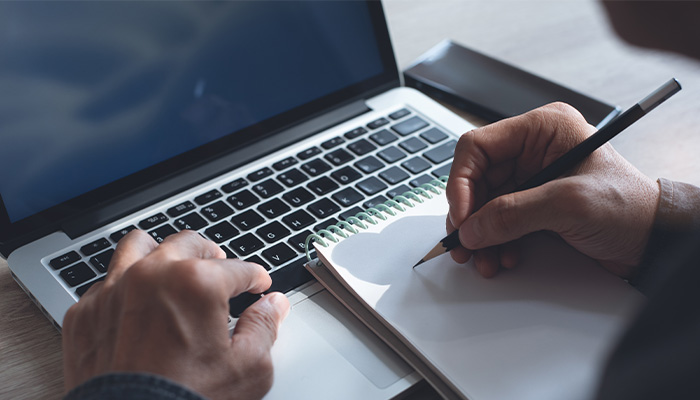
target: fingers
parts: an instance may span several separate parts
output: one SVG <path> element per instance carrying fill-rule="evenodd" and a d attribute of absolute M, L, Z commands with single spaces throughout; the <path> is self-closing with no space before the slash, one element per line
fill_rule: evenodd
<path fill-rule="evenodd" d="M 208 259 L 213 258 L 226 258 L 224 251 L 216 244 L 212 241 L 206 239 L 199 234 L 193 231 L 186 230 L 174 235 L 169 236 L 158 246 L 157 253 L 162 253 L 168 259 L 173 261 L 194 258 Z"/>
<path fill-rule="evenodd" d="M 555 181 L 530 190 L 500 196 L 484 205 L 481 209 L 472 215 L 460 226 L 459 233 L 460 241 L 464 247 L 474 250 L 507 243 L 533 232 L 544 230 L 558 231 L 558 227 L 565 226 L 570 217 L 560 211 L 558 204 L 560 198 L 557 190 L 558 182 Z"/>
<path fill-rule="evenodd" d="M 218 270 L 217 279 L 222 285 L 222 292 L 226 299 L 236 296 L 244 292 L 261 293 L 270 288 L 272 281 L 268 272 L 261 266 L 257 264 L 236 259 L 209 260 L 209 263 L 215 263 L 220 267 Z"/>
<path fill-rule="evenodd" d="M 492 197 L 515 187 L 516 183 L 524 181 L 573 147 L 595 131 L 575 109 L 562 103 L 554 103 L 521 115 L 500 121 L 469 132 L 462 136 L 457 145 L 447 187 L 447 197 L 450 205 L 449 216 L 453 226 L 460 226 L 467 217 Z"/>
<path fill-rule="evenodd" d="M 145 232 L 139 230 L 135 230 L 130 232 L 119 241 L 116 248 L 109 265 L 108 272 L 105 282 L 110 283 L 117 281 L 129 267 L 149 254 L 158 246 L 157 242 Z"/>
<path fill-rule="evenodd" d="M 282 294 L 278 292 L 274 292 L 266 295 L 261 299 L 246 309 L 241 315 L 236 325 L 232 339 L 232 346 L 237 355 L 240 359 L 250 361 L 259 359 L 261 354 L 269 352 L 276 339 L 279 326 L 288 313 L 290 308 L 288 299 Z"/>

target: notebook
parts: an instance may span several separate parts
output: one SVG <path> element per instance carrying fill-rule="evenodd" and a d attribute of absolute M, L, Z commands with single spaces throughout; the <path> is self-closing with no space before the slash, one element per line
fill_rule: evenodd
<path fill-rule="evenodd" d="M 448 210 L 443 181 L 434 181 L 357 216 L 360 221 L 349 227 L 343 223 L 309 237 L 319 257 L 306 266 L 325 287 L 423 376 L 444 398 L 479 400 L 504 399 L 590 399 L 595 393 L 597 378 L 603 367 L 607 353 L 641 300 L 641 295 L 624 281 L 610 274 L 594 262 L 550 234 L 534 234 L 523 239 L 522 265 L 489 279 L 482 278 L 471 264 L 459 265 L 445 254 L 412 268 L 445 234 L 445 217 Z"/>
<path fill-rule="evenodd" d="M 59 331 L 67 309 L 106 275 L 117 241 L 132 229 L 143 229 L 159 242 L 184 229 L 194 230 L 218 244 L 228 256 L 256 262 L 269 270 L 273 290 L 284 292 L 293 305 L 272 352 L 276 380 L 267 398 L 391 398 L 410 388 L 421 377 L 336 301 L 304 268 L 304 239 L 313 231 L 335 223 L 449 171 L 457 136 L 473 127 L 417 91 L 402 87 L 381 3 L 374 1 L 308 2 L 111 1 L 107 2 L 0 2 L 0 182 L 0 254 L 7 259 L 13 277 Z M 232 328 L 241 312 L 261 296 L 247 293 L 230 300 Z"/>

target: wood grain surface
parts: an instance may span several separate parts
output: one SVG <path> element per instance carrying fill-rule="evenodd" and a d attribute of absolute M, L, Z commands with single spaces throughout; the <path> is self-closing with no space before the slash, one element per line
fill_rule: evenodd
<path fill-rule="evenodd" d="M 400 69 L 404 69 L 421 54 L 445 38 L 450 38 L 460 43 L 595 97 L 627 108 L 670 78 L 675 77 L 683 84 L 683 91 L 613 140 L 613 146 L 646 175 L 700 184 L 700 137 L 697 133 L 700 122 L 700 63 L 673 54 L 631 47 L 617 38 L 609 26 L 601 6 L 593 1 L 498 1 L 490 0 L 468 1 L 433 1 L 390 1 L 384 4 Z M 60 335 L 12 279 L 5 260 L 0 260 L 0 399 L 57 399 L 63 395 Z M 419 399 L 431 395 L 428 389 L 412 396 Z"/>

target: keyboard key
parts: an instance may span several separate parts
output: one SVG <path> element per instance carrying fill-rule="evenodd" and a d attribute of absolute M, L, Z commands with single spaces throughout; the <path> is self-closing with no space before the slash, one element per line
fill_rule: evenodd
<path fill-rule="evenodd" d="M 271 247 L 262 251 L 261 255 L 274 266 L 279 266 L 297 256 L 297 253 L 286 244 L 284 243 L 279 243 Z"/>
<path fill-rule="evenodd" d="M 317 232 L 323 229 L 327 229 L 328 227 L 332 225 L 336 225 L 340 221 L 339 220 L 335 218 L 331 218 L 329 219 L 324 221 L 320 223 L 313 227 L 314 232 Z"/>
<path fill-rule="evenodd" d="M 59 274 L 62 278 L 69 286 L 74 287 L 83 283 L 97 276 L 95 272 L 84 262 L 81 262 L 71 267 L 67 268 L 63 270 Z"/>
<path fill-rule="evenodd" d="M 347 166 L 331 173 L 331 177 L 341 184 L 347 184 L 352 182 L 362 177 L 362 175 L 353 168 L 349 166 Z"/>
<path fill-rule="evenodd" d="M 217 222 L 230 215 L 233 214 L 233 209 L 232 209 L 222 201 L 219 201 L 202 208 L 199 212 L 210 221 L 213 222 Z"/>
<path fill-rule="evenodd" d="M 430 183 L 434 178 L 429 175 L 425 174 L 414 179 L 409 182 L 409 185 L 413 187 L 417 187 L 421 185 L 426 183 Z"/>
<path fill-rule="evenodd" d="M 291 232 L 278 221 L 275 221 L 267 225 L 256 230 L 256 234 L 260 236 L 262 239 L 268 243 L 272 243 L 281 239 L 284 237 L 288 236 Z"/>
<path fill-rule="evenodd" d="M 335 137 L 331 139 L 326 141 L 321 144 L 321 147 L 327 150 L 337 146 L 345 142 L 345 141 L 346 140 L 341 137 Z"/>
<path fill-rule="evenodd" d="M 363 155 L 368 153 L 378 148 L 377 147 L 365 139 L 361 139 L 352 143 L 347 146 L 348 149 L 357 155 Z"/>
<path fill-rule="evenodd" d="M 416 137 L 412 137 L 400 143 L 399 146 L 410 153 L 415 153 L 424 149 L 428 147 L 426 143 Z"/>
<path fill-rule="evenodd" d="M 308 206 L 306 209 L 318 218 L 326 218 L 340 211 L 340 207 L 329 199 L 324 198 Z"/>
<path fill-rule="evenodd" d="M 266 167 L 265 167 L 247 175 L 247 178 L 252 182 L 256 182 L 260 180 L 273 174 L 274 173 L 270 168 Z"/>
<path fill-rule="evenodd" d="M 317 176 L 331 169 L 331 166 L 322 160 L 317 158 L 302 165 L 301 168 L 307 173 L 312 176 Z"/>
<path fill-rule="evenodd" d="M 77 288 L 76 290 L 76 294 L 80 297 L 81 297 L 86 293 L 88 289 L 94 285 L 95 283 L 103 281 L 106 277 L 101 277 L 84 285 Z"/>
<path fill-rule="evenodd" d="M 130 226 L 123 228 L 120 230 L 111 234 L 110 239 L 115 243 L 119 242 L 123 237 L 131 231 L 137 229 L 135 226 L 131 225 Z"/>
<path fill-rule="evenodd" d="M 366 209 L 369 208 L 374 207 L 387 201 L 388 200 L 385 196 L 379 195 L 363 203 L 363 207 Z"/>
<path fill-rule="evenodd" d="M 427 159 L 435 164 L 439 164 L 453 157 L 455 148 L 457 143 L 457 140 L 452 140 L 443 144 L 438 147 L 431 150 L 427 151 L 422 155 L 427 158 Z"/>
<path fill-rule="evenodd" d="M 370 139 L 380 146 L 386 145 L 394 141 L 398 140 L 398 137 L 385 129 L 370 135 Z"/>
<path fill-rule="evenodd" d="M 317 147 L 313 147 L 308 149 L 297 154 L 297 157 L 302 160 L 306 160 L 322 152 L 322 150 Z"/>
<path fill-rule="evenodd" d="M 245 310 L 247 308 L 261 298 L 262 294 L 256 294 L 245 292 L 233 298 L 229 299 L 229 312 L 232 317 L 238 318 Z"/>
<path fill-rule="evenodd" d="M 138 224 L 141 229 L 147 230 L 159 225 L 168 221 L 168 217 L 163 213 L 159 213 L 139 222 Z"/>
<path fill-rule="evenodd" d="M 311 201 L 316 197 L 313 194 L 303 187 L 300 187 L 293 190 L 282 195 L 282 197 L 286 202 L 295 207 L 298 207 Z"/>
<path fill-rule="evenodd" d="M 331 196 L 334 200 L 344 207 L 348 207 L 364 199 L 364 196 L 352 187 L 348 187 L 335 193 Z"/>
<path fill-rule="evenodd" d="M 171 225 L 167 224 L 148 232 L 151 236 L 156 242 L 161 243 L 165 240 L 165 238 L 178 232 Z"/>
<path fill-rule="evenodd" d="M 181 230 L 191 230 L 196 231 L 208 225 L 208 222 L 201 216 L 197 213 L 192 213 L 185 216 L 175 219 L 173 223 L 177 229 Z"/>
<path fill-rule="evenodd" d="M 292 187 L 297 185 L 309 179 L 307 176 L 297 169 L 293 168 L 286 172 L 278 175 L 277 179 L 287 187 Z"/>
<path fill-rule="evenodd" d="M 232 206 L 238 210 L 244 209 L 260 201 L 253 193 L 246 189 L 239 192 L 226 199 Z"/>
<path fill-rule="evenodd" d="M 368 132 L 365 128 L 361 127 L 358 127 L 344 134 L 345 137 L 350 140 L 354 139 Z"/>
<path fill-rule="evenodd" d="M 284 189 L 280 184 L 271 179 L 264 181 L 253 186 L 253 191 L 263 198 L 268 198 L 273 196 L 283 191 Z"/>
<path fill-rule="evenodd" d="M 256 209 L 266 217 L 270 219 L 274 218 L 283 214 L 291 210 L 290 206 L 289 206 L 277 198 L 269 201 L 258 206 Z"/>
<path fill-rule="evenodd" d="M 424 159 L 420 157 L 415 157 L 404 162 L 400 165 L 413 174 L 417 174 L 424 171 L 429 168 L 430 168 L 431 164 Z"/>
<path fill-rule="evenodd" d="M 383 163 L 373 156 L 369 156 L 354 163 L 355 167 L 368 174 L 373 172 L 384 167 Z"/>
<path fill-rule="evenodd" d="M 401 118 L 410 114 L 410 111 L 404 108 L 403 108 L 399 110 L 390 114 L 389 113 L 389 118 L 393 119 L 391 120 L 396 120 Z"/>
<path fill-rule="evenodd" d="M 310 190 L 318 195 L 323 195 L 328 193 L 338 188 L 340 186 L 335 182 L 327 177 L 322 177 L 308 184 L 307 186 Z"/>
<path fill-rule="evenodd" d="M 404 121 L 394 125 L 391 129 L 396 132 L 402 136 L 405 136 L 417 131 L 428 126 L 428 123 L 419 117 L 415 116 Z"/>
<path fill-rule="evenodd" d="M 261 258 L 257 255 L 254 255 L 244 260 L 244 261 L 251 262 L 258 264 L 262 266 L 267 270 L 271 270 L 271 268 L 267 262 L 266 262 Z"/>
<path fill-rule="evenodd" d="M 246 256 L 264 247 L 264 243 L 259 239 L 252 234 L 248 233 L 234 240 L 229 243 L 229 247 L 240 256 Z"/>
<path fill-rule="evenodd" d="M 223 196 L 222 193 L 215 189 L 196 197 L 195 197 L 194 201 L 199 205 L 204 205 L 213 201 Z"/>
<path fill-rule="evenodd" d="M 264 218 L 254 210 L 248 210 L 244 212 L 235 216 L 231 220 L 234 225 L 243 231 L 246 231 L 260 225 L 265 222 Z"/>
<path fill-rule="evenodd" d="M 74 263 L 81 259 L 80 255 L 74 251 L 70 251 L 70 252 L 50 260 L 49 264 L 53 269 L 57 270 Z"/>
<path fill-rule="evenodd" d="M 378 156 L 388 163 L 393 163 L 397 161 L 406 157 L 407 155 L 397 148 L 393 146 L 391 146 L 377 153 Z"/>
<path fill-rule="evenodd" d="M 403 195 L 406 192 L 411 190 L 412 189 L 408 186 L 404 184 L 401 185 L 389 190 L 387 193 L 388 197 L 392 199 L 399 195 Z"/>
<path fill-rule="evenodd" d="M 186 213 L 196 208 L 194 204 L 189 201 L 185 201 L 185 202 L 170 208 L 166 211 L 167 215 L 173 218 L 177 217 Z"/>
<path fill-rule="evenodd" d="M 430 143 L 433 144 L 437 143 L 449 137 L 448 135 L 437 128 L 432 128 L 422 133 L 421 132 L 420 137 L 424 139 Z"/>
<path fill-rule="evenodd" d="M 83 255 L 88 256 L 92 255 L 111 246 L 110 242 L 105 238 L 101 238 L 81 247 L 80 251 Z"/>
<path fill-rule="evenodd" d="M 305 257 L 299 257 L 283 268 L 278 269 L 270 273 L 270 277 L 272 278 L 272 284 L 270 288 L 267 292 L 276 291 L 285 293 L 313 279 L 311 275 L 304 266 L 306 259 Z"/>
<path fill-rule="evenodd" d="M 355 216 L 359 213 L 364 211 L 362 208 L 358 207 L 354 207 L 352 208 L 347 210 L 343 212 L 339 215 L 340 219 L 345 221 L 349 218 Z"/>
<path fill-rule="evenodd" d="M 222 186 L 221 189 L 222 190 L 226 193 L 231 193 L 247 185 L 249 183 L 243 178 L 239 178 Z"/>
<path fill-rule="evenodd" d="M 110 249 L 93 257 L 90 260 L 91 265 L 101 273 L 106 273 L 108 269 L 109 264 L 114 253 L 114 249 Z"/>
<path fill-rule="evenodd" d="M 213 241 L 217 243 L 221 243 L 233 237 L 239 233 L 237 229 L 230 223 L 226 221 L 223 221 L 209 228 L 204 231 L 205 235 Z"/>
<path fill-rule="evenodd" d="M 282 218 L 282 222 L 294 230 L 297 231 L 306 227 L 314 223 L 317 220 L 312 216 L 305 210 L 298 210 Z"/>
<path fill-rule="evenodd" d="M 237 258 L 235 254 L 226 246 L 220 246 L 221 249 L 225 252 L 227 260 L 228 259 L 233 259 Z"/>
<path fill-rule="evenodd" d="M 370 177 L 356 184 L 357 187 L 363 192 L 368 195 L 373 195 L 381 191 L 385 190 L 388 186 L 383 182 L 379 179 L 375 177 Z"/>
<path fill-rule="evenodd" d="M 392 185 L 396 184 L 410 177 L 409 176 L 408 173 L 398 167 L 394 166 L 378 174 L 383 179 L 388 183 Z"/>
<path fill-rule="evenodd" d="M 300 233 L 289 238 L 287 243 L 298 252 L 304 254 L 306 249 L 305 247 L 305 243 L 307 236 L 313 233 L 309 230 L 305 230 Z"/>
<path fill-rule="evenodd" d="M 274 163 L 272 166 L 276 171 L 280 171 L 292 166 L 298 163 L 297 159 L 293 157 L 288 157 L 284 159 Z"/>
<path fill-rule="evenodd" d="M 353 155 L 344 149 L 341 148 L 329 153 L 324 156 L 325 159 L 333 164 L 333 165 L 338 166 L 346 163 L 354 159 Z"/>
<path fill-rule="evenodd" d="M 450 172 L 452 163 L 449 163 L 445 165 L 432 171 L 432 175 L 438 178 L 442 176 L 448 176 Z"/>
<path fill-rule="evenodd" d="M 390 121 L 385 118 L 380 118 L 367 124 L 367 127 L 370 129 L 376 129 L 389 123 L 389 122 Z"/>

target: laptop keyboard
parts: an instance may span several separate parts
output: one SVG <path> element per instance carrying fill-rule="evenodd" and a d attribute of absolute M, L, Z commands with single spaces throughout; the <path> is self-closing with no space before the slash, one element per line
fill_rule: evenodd
<path fill-rule="evenodd" d="M 309 234 L 346 219 L 367 208 L 372 207 L 449 172 L 456 141 L 406 107 L 383 117 L 264 167 L 156 213 L 134 225 L 129 225 L 50 260 L 49 265 L 78 297 L 82 296 L 92 284 L 104 279 L 117 242 L 131 230 L 142 229 L 160 243 L 168 236 L 186 229 L 197 231 L 220 246 L 229 258 L 237 258 L 258 263 L 270 271 L 273 282 L 270 291 L 286 292 L 312 279 L 303 266 L 305 259 L 304 241 Z M 231 311 L 235 317 L 260 296 L 244 294 L 231 300 Z"/>

